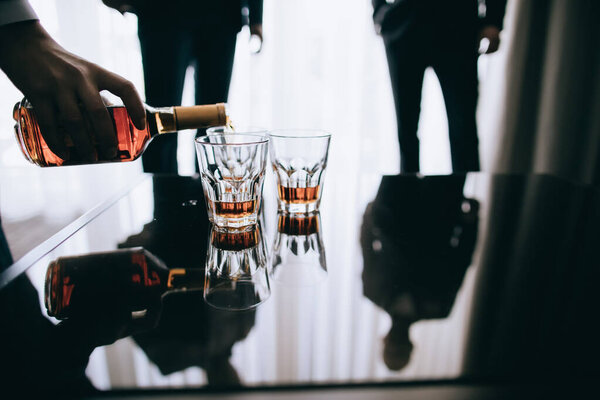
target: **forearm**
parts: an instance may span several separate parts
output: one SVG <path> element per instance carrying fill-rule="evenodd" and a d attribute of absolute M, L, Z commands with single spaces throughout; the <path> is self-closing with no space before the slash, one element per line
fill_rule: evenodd
<path fill-rule="evenodd" d="M 6 68 L 10 68 L 9 61 L 19 56 L 19 47 L 28 41 L 31 33 L 35 31 L 34 25 L 39 25 L 37 16 L 29 4 L 26 0 L 0 0 L 0 68 L 10 75 Z"/>
<path fill-rule="evenodd" d="M 0 25 L 0 67 L 7 75 L 12 80 L 14 84 L 20 88 L 20 82 L 16 82 L 16 69 L 20 68 L 23 55 L 28 53 L 28 49 L 32 46 L 36 46 L 47 41 L 52 40 L 36 18 L 32 20 L 23 20 L 5 25 Z M 38 48 L 33 51 L 38 51 Z"/>

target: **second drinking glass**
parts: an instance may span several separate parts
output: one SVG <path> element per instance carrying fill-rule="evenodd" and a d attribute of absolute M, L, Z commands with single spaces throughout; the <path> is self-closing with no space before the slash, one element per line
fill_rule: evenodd
<path fill-rule="evenodd" d="M 322 192 L 324 174 L 327 163 L 328 153 L 331 136 L 328 132 L 317 130 L 297 130 L 278 130 L 269 132 L 271 162 L 277 179 L 279 211 L 292 214 L 306 214 L 318 211 Z"/>
<path fill-rule="evenodd" d="M 209 218 L 217 227 L 226 228 L 243 228 L 257 223 L 257 216 L 261 198 L 265 171 L 269 137 L 260 134 L 215 134 L 196 138 L 196 147 L 201 177 Z"/>

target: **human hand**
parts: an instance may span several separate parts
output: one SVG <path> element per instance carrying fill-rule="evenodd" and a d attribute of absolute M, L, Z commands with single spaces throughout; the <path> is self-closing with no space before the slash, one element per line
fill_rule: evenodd
<path fill-rule="evenodd" d="M 484 52 L 485 54 L 489 54 L 493 53 L 498 50 L 500 41 L 500 30 L 496 26 L 490 25 L 486 25 L 488 26 L 483 27 L 480 32 L 479 39 L 480 43 L 483 39 L 487 39 L 488 45 Z"/>
<path fill-rule="evenodd" d="M 254 24 L 250 26 L 250 41 L 254 38 L 258 38 L 258 44 L 254 46 L 254 47 L 256 47 L 251 50 L 255 53 L 259 53 L 262 49 L 263 37 L 262 24 Z"/>
<path fill-rule="evenodd" d="M 32 104 L 45 141 L 53 152 L 63 159 L 70 159 L 65 141 L 67 134 L 75 146 L 76 156 L 82 161 L 94 161 L 98 159 L 97 149 L 105 159 L 114 159 L 117 154 L 117 140 L 111 119 L 99 93 L 102 90 L 108 90 L 122 99 L 137 129 L 144 129 L 146 121 L 144 106 L 135 88 L 131 82 L 67 51 L 54 41 L 36 20 L 3 26 L 0 30 L 0 66 L 11 80 L 23 93 Z"/>
<path fill-rule="evenodd" d="M 90 353 L 94 348 L 111 344 L 120 339 L 156 328 L 162 312 L 162 304 L 159 300 L 149 304 L 146 310 L 138 312 L 133 312 L 126 307 L 127 303 L 116 303 L 112 297 L 108 302 L 108 307 L 101 301 L 105 299 L 99 298 L 97 304 L 91 304 L 89 309 L 84 312 L 78 312 L 63 320 L 55 328 L 63 339 L 78 338 L 77 342 L 85 343 Z"/>

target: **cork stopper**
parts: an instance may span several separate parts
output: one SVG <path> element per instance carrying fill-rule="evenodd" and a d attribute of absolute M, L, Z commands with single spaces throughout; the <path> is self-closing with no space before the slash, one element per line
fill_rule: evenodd
<path fill-rule="evenodd" d="M 227 125 L 228 120 L 225 103 L 219 103 L 214 105 L 184 106 L 174 107 L 175 116 L 176 120 L 177 130 L 193 129 L 205 127 Z"/>

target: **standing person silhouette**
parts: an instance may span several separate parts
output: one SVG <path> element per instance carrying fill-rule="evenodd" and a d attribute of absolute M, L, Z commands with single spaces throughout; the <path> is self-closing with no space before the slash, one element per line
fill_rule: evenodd
<path fill-rule="evenodd" d="M 172 0 L 168 2 L 160 0 L 102 0 L 105 4 L 122 12 L 131 11 L 138 15 L 138 34 L 140 42 L 144 72 L 146 99 L 148 103 L 157 106 L 181 105 L 185 74 L 188 66 L 193 65 L 195 70 L 195 104 L 208 104 L 227 101 L 233 65 L 237 34 L 244 24 L 249 24 L 251 35 L 258 37 L 262 43 L 262 0 Z M 177 173 L 177 135 L 166 135 L 153 140 L 142 157 L 145 172 Z"/>
<path fill-rule="evenodd" d="M 401 158 L 401 171 L 407 173 L 418 172 L 420 168 L 419 153 L 419 141 L 417 134 L 424 70 L 432 66 L 440 83 L 445 102 L 448 121 L 453 172 L 477 171 L 480 167 L 475 114 L 478 95 L 477 62 L 479 43 L 481 39 L 487 39 L 489 44 L 485 52 L 492 53 L 498 50 L 506 0 L 372 0 L 374 9 L 373 16 L 377 32 L 382 36 L 385 45 L 394 98 Z"/>

